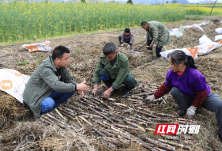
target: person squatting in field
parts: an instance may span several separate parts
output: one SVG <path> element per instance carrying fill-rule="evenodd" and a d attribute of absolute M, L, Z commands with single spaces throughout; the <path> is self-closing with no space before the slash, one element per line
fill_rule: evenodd
<path fill-rule="evenodd" d="M 71 75 L 66 67 L 69 65 L 70 50 L 64 46 L 57 46 L 53 51 L 52 56 L 48 56 L 34 72 L 31 76 L 25 88 L 23 95 L 24 101 L 30 108 L 34 113 L 36 117 L 40 117 L 41 114 L 51 111 L 55 107 L 65 102 L 76 92 L 77 90 L 82 98 L 85 92 L 90 91 L 90 87 L 85 84 L 85 82 L 78 84 L 76 82 Z"/>
<path fill-rule="evenodd" d="M 218 137 L 222 140 L 222 101 L 217 94 L 210 93 L 210 87 L 206 84 L 206 80 L 204 76 L 199 72 L 194 64 L 194 60 L 193 60 L 192 56 L 187 56 L 182 50 L 176 50 L 168 55 L 169 61 L 169 65 L 171 69 L 167 72 L 166 80 L 156 92 L 152 95 L 147 98 L 151 102 L 157 99 L 170 92 L 170 93 L 174 100 L 178 103 L 179 107 L 178 114 L 179 116 L 183 116 L 186 114 L 187 117 L 190 118 L 194 116 L 197 108 L 202 107 L 210 111 L 215 113 L 217 122 L 219 127 Z"/>
<path fill-rule="evenodd" d="M 121 90 L 122 95 L 128 95 L 130 90 L 136 87 L 137 83 L 129 68 L 129 61 L 126 55 L 122 53 L 116 51 L 116 45 L 112 42 L 107 42 L 103 48 L 103 55 L 101 55 L 97 64 L 95 71 L 94 80 L 93 79 L 94 84 L 94 88 L 92 92 L 95 94 L 98 92 L 98 87 L 101 80 L 103 81 L 108 88 L 104 93 L 104 97 L 108 98 L 114 94 L 115 90 L 116 90 L 120 88 L 122 84 L 124 84 L 124 88 L 123 86 Z"/>
<path fill-rule="evenodd" d="M 151 22 L 142 21 L 141 23 L 141 27 L 147 31 L 147 36 L 146 34 L 147 40 L 148 41 L 144 42 L 143 47 L 147 45 L 148 48 L 146 49 L 153 50 L 153 45 L 157 43 L 156 48 L 156 57 L 159 58 L 161 57 L 160 53 L 162 49 L 163 46 L 167 45 L 170 41 L 169 31 L 167 27 L 163 24 L 157 21 L 149 21 Z"/>
<path fill-rule="evenodd" d="M 133 34 L 131 33 L 129 28 L 125 28 L 124 32 L 123 32 L 122 36 L 119 36 L 119 40 L 121 48 L 122 47 L 124 47 L 124 43 L 128 43 L 129 45 L 126 47 L 128 48 L 132 47 L 134 40 Z"/>

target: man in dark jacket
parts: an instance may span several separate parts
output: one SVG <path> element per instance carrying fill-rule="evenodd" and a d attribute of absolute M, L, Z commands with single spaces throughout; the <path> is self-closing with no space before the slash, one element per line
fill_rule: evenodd
<path fill-rule="evenodd" d="M 84 93 L 82 93 L 90 90 L 89 86 L 85 85 L 85 82 L 77 84 L 71 75 L 66 67 L 69 65 L 70 50 L 63 46 L 57 46 L 53 51 L 52 56 L 47 57 L 41 64 L 34 72 L 26 85 L 23 95 L 24 102 L 27 104 L 34 113 L 36 117 L 40 117 L 41 114 L 51 111 L 55 107 L 62 103 L 66 102 L 74 93 L 74 92 L 78 90 L 80 94 L 80 97 L 83 97 Z"/>
<path fill-rule="evenodd" d="M 94 81 L 94 86 L 93 93 L 96 93 L 98 90 L 98 86 L 101 80 L 105 83 L 107 87 L 109 87 L 104 93 L 104 97 L 109 98 L 110 95 L 114 93 L 115 90 L 120 88 L 123 83 L 125 85 L 122 89 L 122 95 L 127 95 L 131 89 L 132 89 L 137 86 L 137 82 L 134 77 L 133 77 L 129 68 L 129 61 L 126 55 L 122 53 L 116 51 L 116 46 L 113 42 L 109 42 L 107 43 L 106 43 L 103 49 L 103 54 L 100 58 L 95 70 Z"/>

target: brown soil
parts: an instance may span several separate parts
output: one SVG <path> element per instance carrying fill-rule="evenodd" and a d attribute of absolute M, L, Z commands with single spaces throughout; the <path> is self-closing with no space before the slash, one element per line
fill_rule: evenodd
<path fill-rule="evenodd" d="M 50 138 L 52 142 L 60 140 L 65 138 L 65 133 L 59 132 L 53 135 L 52 131 L 55 132 L 56 127 L 50 127 L 45 125 L 37 127 L 35 126 L 42 123 L 38 120 L 32 123 L 34 119 L 30 110 L 21 105 L 17 100 L 3 92 L 0 92 L 0 116 L 2 120 L 0 122 L 0 149 L 4 146 L 4 150 L 19 149 L 18 144 L 25 145 L 25 141 L 24 137 L 32 136 L 31 140 L 39 141 L 38 144 L 39 149 L 44 148 L 43 137 Z M 69 68 L 71 73 L 79 83 L 85 79 L 88 85 L 93 86 L 92 84 L 93 72 L 99 57 L 102 53 L 102 48 L 105 43 L 110 41 L 114 42 L 119 46 L 118 41 L 118 36 L 122 34 L 122 30 L 117 32 L 113 32 L 98 34 L 75 36 L 69 38 L 65 38 L 53 40 L 47 39 L 51 41 L 50 47 L 54 48 L 59 45 L 67 46 L 71 51 L 71 56 Z M 164 82 L 166 74 L 169 69 L 167 61 L 162 58 L 157 60 L 154 55 L 146 52 L 143 48 L 144 52 L 140 52 L 135 55 L 136 52 L 124 50 L 126 49 L 118 46 L 118 51 L 124 52 L 129 58 L 131 66 L 131 71 L 139 83 L 147 85 L 152 84 L 160 85 Z M 9 68 L 17 70 L 24 74 L 31 75 L 36 68 L 40 65 L 41 61 L 51 54 L 51 52 L 43 52 L 29 53 L 27 50 L 23 49 L 21 45 L 2 47 L 0 49 L 1 53 L 0 58 L 1 61 L 0 66 L 2 68 Z M 221 150 L 222 146 L 216 135 L 217 130 L 218 130 L 214 114 L 201 108 L 197 113 L 193 120 L 201 124 L 200 134 L 194 135 L 192 141 L 193 141 L 192 150 Z M 221 99 L 222 95 L 222 55 L 221 57 L 222 47 L 219 48 L 204 56 L 200 56 L 195 60 L 199 70 L 205 76 L 208 83 L 211 87 L 212 93 L 218 93 Z M 181 38 L 171 37 L 171 43 L 164 48 L 171 49 L 189 47 L 191 48 L 198 45 L 199 39 L 203 34 L 203 32 L 197 28 L 190 28 L 184 30 L 184 36 Z M 170 97 L 166 103 L 167 104 L 149 106 L 149 110 L 170 114 L 175 114 L 177 110 L 177 105 Z M 144 42 L 145 31 L 139 27 L 131 30 L 134 35 L 135 41 L 134 48 Z M 85 129 L 86 134 L 90 136 L 89 144 L 97 144 L 94 146 L 101 150 L 111 150 L 106 144 L 102 143 L 99 146 L 94 139 L 99 137 L 97 134 L 91 132 L 92 130 Z M 202 26 L 207 36 L 213 41 L 216 34 L 214 29 L 222 26 L 222 24 L 215 22 L 214 23 L 206 26 Z M 195 23 L 200 23 L 207 20 L 202 20 L 200 21 L 184 21 L 176 23 L 170 23 L 166 25 L 170 29 L 178 27 L 182 24 L 185 25 L 191 25 Z M 129 145 L 118 146 L 118 149 L 122 150 L 126 149 L 131 150 L 146 150 L 137 144 L 133 143 Z M 24 66 L 19 66 L 18 63 L 23 61 L 27 62 L 28 64 Z M 120 102 L 132 105 L 127 100 L 121 99 Z M 53 129 L 49 132 L 44 131 L 44 127 Z M 149 137 L 158 138 L 149 132 Z M 56 149 L 49 145 L 47 149 L 57 150 Z M 24 128 L 20 126 L 19 122 L 24 122 L 24 123 Z M 70 149 L 79 150 L 78 145 Z M 30 133 L 30 131 L 39 131 L 39 133 Z M 70 134 L 69 139 L 72 139 L 74 135 Z M 105 89 L 104 85 L 101 85 L 100 89 Z M 214 17 L 211 21 L 217 21 Z M 67 144 L 71 142 L 66 139 Z M 137 134 L 137 136 L 144 135 L 142 134 Z M 25 127 L 29 128 L 26 131 Z M 90 147 L 86 145 L 85 148 Z M 75 141 L 79 141 L 77 138 Z"/>

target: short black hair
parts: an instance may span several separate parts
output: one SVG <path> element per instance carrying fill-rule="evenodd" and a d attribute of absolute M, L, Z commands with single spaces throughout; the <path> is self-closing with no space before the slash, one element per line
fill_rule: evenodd
<path fill-rule="evenodd" d="M 130 33 L 130 29 L 129 28 L 125 28 L 124 32 L 126 33 Z"/>
<path fill-rule="evenodd" d="M 141 24 L 141 26 L 146 26 L 144 25 L 149 24 L 145 21 L 142 21 Z"/>
<path fill-rule="evenodd" d="M 67 47 L 63 46 L 58 46 L 53 50 L 52 55 L 53 60 L 55 60 L 57 58 L 61 59 L 62 58 L 64 53 L 70 53 L 70 51 Z"/>
<path fill-rule="evenodd" d="M 114 54 L 116 51 L 116 45 L 112 42 L 108 42 L 108 44 L 107 42 L 103 48 L 103 51 L 104 55 Z"/>

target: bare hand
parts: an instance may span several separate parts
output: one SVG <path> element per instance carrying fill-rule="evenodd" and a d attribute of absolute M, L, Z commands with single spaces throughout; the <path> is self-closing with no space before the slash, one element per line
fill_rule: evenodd
<path fill-rule="evenodd" d="M 147 41 L 146 43 L 145 41 L 142 47 L 146 46 L 147 45 Z"/>
<path fill-rule="evenodd" d="M 77 85 L 77 90 L 80 91 L 86 92 L 90 91 L 90 87 L 85 84 L 87 82 L 85 81 Z"/>
<path fill-rule="evenodd" d="M 153 48 L 153 44 L 150 44 L 150 47 Z"/>
<path fill-rule="evenodd" d="M 94 96 L 95 96 L 98 91 L 98 84 L 96 84 L 95 83 L 94 88 L 92 92 Z"/>
<path fill-rule="evenodd" d="M 83 98 L 84 94 L 84 92 L 79 90 L 78 92 L 80 96 L 79 97 L 79 98 Z"/>
<path fill-rule="evenodd" d="M 114 89 L 110 88 L 108 89 L 104 92 L 104 96 L 105 98 L 109 98 L 109 97 L 111 94 L 113 90 Z"/>

